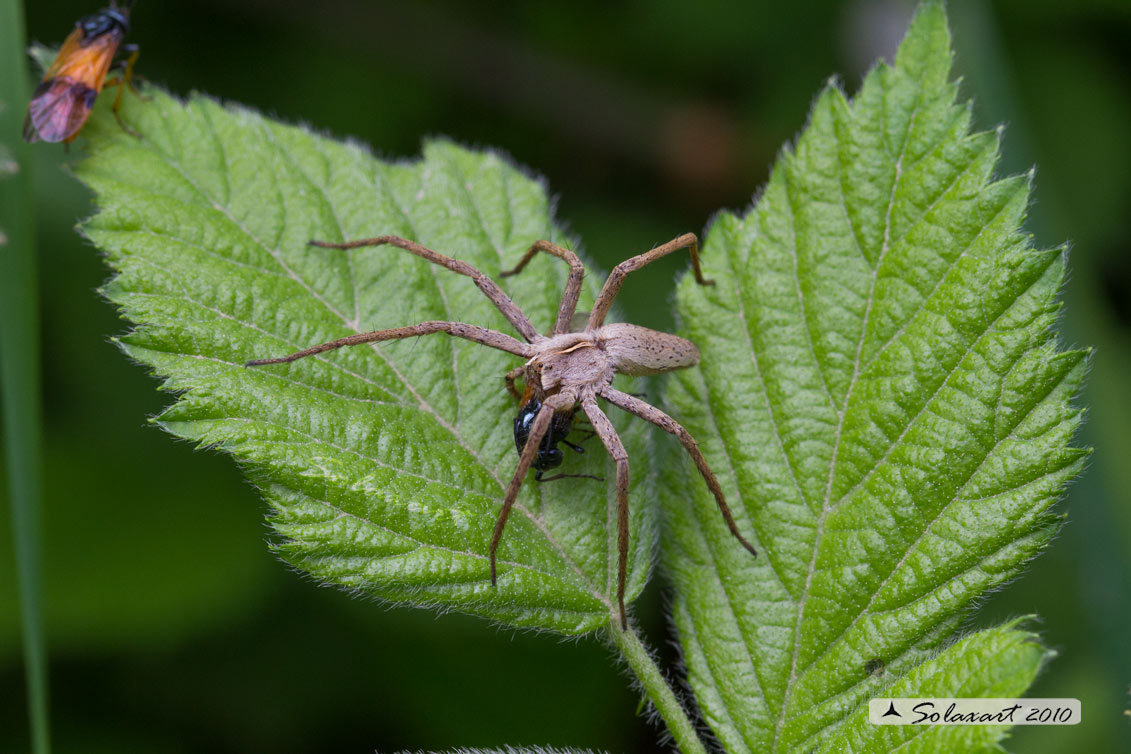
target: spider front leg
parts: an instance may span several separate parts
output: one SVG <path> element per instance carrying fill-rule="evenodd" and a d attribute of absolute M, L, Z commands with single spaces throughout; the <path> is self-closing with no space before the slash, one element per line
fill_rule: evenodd
<path fill-rule="evenodd" d="M 697 235 L 688 232 L 663 245 L 619 263 L 611 272 L 596 299 L 587 324 L 587 329 L 596 329 L 602 325 L 628 273 L 639 269 L 676 251 L 687 248 L 690 253 L 694 274 L 697 282 L 702 285 L 713 285 L 715 281 L 704 278 L 700 267 Z"/>
<path fill-rule="evenodd" d="M 540 448 L 542 441 L 549 429 L 555 411 L 576 404 L 576 395 L 564 392 L 547 397 L 543 402 L 534 420 L 514 474 L 506 490 L 503 505 L 498 516 L 489 549 L 491 586 L 496 586 L 497 576 L 496 553 L 501 537 L 511 510 L 523 482 Z"/>
<path fill-rule="evenodd" d="M 521 401 L 523 397 L 522 393 L 518 391 L 515 384 L 517 379 L 525 374 L 525 364 L 510 370 L 504 377 L 504 382 L 509 393 L 516 399 Z"/>
<path fill-rule="evenodd" d="M 693 460 L 716 501 L 717 505 L 733 536 L 753 555 L 757 555 L 756 549 L 740 532 L 727 503 L 720 485 L 694 439 L 687 430 L 660 409 L 609 386 L 605 386 L 598 390 L 598 395 L 621 408 L 654 424 L 677 437 Z"/>
<path fill-rule="evenodd" d="M 502 290 L 495 282 L 471 265 L 432 250 L 416 242 L 397 236 L 381 236 L 372 238 L 340 243 L 312 240 L 308 242 L 310 246 L 347 250 L 372 246 L 391 245 L 405 250 L 430 262 L 471 278 L 503 315 L 528 342 L 533 342 L 542 338 L 527 317 Z"/>
<path fill-rule="evenodd" d="M 565 260 L 570 265 L 570 273 L 561 299 L 555 325 L 551 335 L 561 334 L 571 331 L 571 323 L 579 298 L 584 275 L 584 266 L 574 252 L 544 240 L 539 240 L 532 245 L 513 269 L 501 272 L 500 277 L 507 277 L 519 273 L 539 251 L 544 252 Z"/>
<path fill-rule="evenodd" d="M 466 323 L 442 321 L 429 321 L 417 325 L 355 334 L 313 346 L 283 357 L 253 360 L 246 362 L 245 366 L 259 366 L 292 362 L 310 356 L 343 347 L 375 342 L 408 338 L 439 332 L 443 332 L 520 356 L 531 357 L 532 347 L 504 334 Z"/>

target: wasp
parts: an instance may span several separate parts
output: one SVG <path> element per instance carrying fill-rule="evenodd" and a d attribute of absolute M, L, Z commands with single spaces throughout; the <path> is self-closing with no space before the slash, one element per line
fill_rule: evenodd
<path fill-rule="evenodd" d="M 122 5 L 112 1 L 110 6 L 78 21 L 34 92 L 29 105 L 23 131 L 24 141 L 71 142 L 76 138 L 89 116 L 99 93 L 107 83 L 119 87 L 113 107 L 115 117 L 123 128 L 129 131 L 118 115 L 124 84 L 134 88 L 130 82 L 133 66 L 138 56 L 137 46 L 121 44 L 129 30 L 131 1 Z M 107 81 L 106 76 L 120 47 L 130 55 L 125 61 L 122 75 Z"/>
<path fill-rule="evenodd" d="M 556 446 L 561 442 L 577 453 L 585 453 L 584 448 L 567 439 L 573 428 L 574 410 L 565 410 L 554 413 L 550 427 L 543 439 L 532 465 L 535 472 L 535 480 L 540 482 L 557 480 L 563 478 L 587 478 L 602 481 L 599 477 L 582 474 L 558 474 L 548 477 L 543 476 L 544 472 L 559 467 L 564 459 L 564 452 Z M 522 404 L 514 421 L 514 438 L 517 451 L 521 455 L 526 445 L 535 419 L 542 406 L 542 401 L 531 398 Z"/>

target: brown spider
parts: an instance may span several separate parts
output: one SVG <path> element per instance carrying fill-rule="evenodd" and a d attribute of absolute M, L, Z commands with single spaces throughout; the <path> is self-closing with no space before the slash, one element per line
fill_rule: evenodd
<path fill-rule="evenodd" d="M 697 365 L 699 358 L 697 346 L 681 337 L 626 323 L 605 324 L 605 318 L 627 274 L 678 250 L 689 249 L 696 281 L 705 286 L 714 282 L 703 278 L 699 263 L 697 236 L 689 233 L 618 264 L 606 280 L 583 327 L 572 328 L 585 269 L 576 254 L 544 240 L 534 242 L 514 269 L 500 274 L 507 276 L 519 273 L 538 252 L 545 252 L 566 261 L 571 268 L 551 335 L 540 335 L 527 317 L 491 279 L 467 263 L 446 256 L 405 238 L 385 236 L 342 243 L 311 241 L 312 246 L 339 249 L 392 245 L 472 279 L 527 342 L 522 342 L 506 334 L 461 322 L 437 321 L 352 335 L 314 346 L 284 357 L 249 361 L 247 366 L 285 363 L 341 347 L 443 332 L 523 357 L 528 361 L 505 376 L 506 388 L 519 397 L 514 380 L 523 375 L 527 389 L 514 431 L 521 458 L 506 491 L 489 549 L 491 582 L 496 584 L 496 551 L 511 509 L 532 463 L 540 471 L 552 466 L 557 443 L 565 440 L 578 404 L 616 464 L 618 559 L 617 595 L 621 628 L 628 628 L 624 600 L 628 550 L 628 507 L 629 465 L 627 453 L 610 420 L 597 405 L 597 396 L 664 429 L 679 439 L 701 473 L 734 537 L 755 556 L 756 550 L 739 531 L 718 482 L 691 435 L 667 414 L 634 396 L 611 387 L 615 374 L 649 375 Z"/>

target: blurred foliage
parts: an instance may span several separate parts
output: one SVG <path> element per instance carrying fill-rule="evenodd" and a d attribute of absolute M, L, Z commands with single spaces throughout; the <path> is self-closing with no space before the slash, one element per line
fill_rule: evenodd
<path fill-rule="evenodd" d="M 107 271 L 72 226 L 91 211 L 86 193 L 60 167 L 68 158 L 57 145 L 35 148 L 41 254 L 46 428 L 46 602 L 56 740 L 60 751 L 390 750 L 539 742 L 623 751 L 657 751 L 656 730 L 632 716 L 636 698 L 595 642 L 562 643 L 493 628 L 477 619 L 384 608 L 315 587 L 278 563 L 265 548 L 264 505 L 229 459 L 176 441 L 144 423 L 168 401 L 142 369 L 127 362 L 107 340 L 125 328 L 96 292 Z M 368 143 L 388 157 L 414 157 L 424 135 L 445 134 L 467 144 L 498 146 L 546 177 L 559 196 L 557 214 L 603 267 L 686 230 L 700 231 L 717 208 L 744 209 L 765 181 L 775 152 L 803 126 L 812 98 L 833 71 L 854 91 L 869 60 L 893 53 L 913 6 L 892 1 L 781 3 L 594 2 L 469 4 L 267 0 L 142 1 L 135 10 L 131 40 L 142 46 L 138 72 L 177 91 L 197 90 Z M 1114 751 L 1131 747 L 1125 696 L 1131 677 L 1131 590 L 1131 401 L 1131 264 L 1126 214 L 1131 208 L 1131 7 L 1123 0 L 1077 3 L 955 0 L 949 8 L 964 96 L 974 97 L 977 127 L 1004 123 L 1004 172 L 1037 169 L 1029 228 L 1039 249 L 1072 242 L 1063 334 L 1066 341 L 1098 348 L 1083 402 L 1093 407 L 1080 442 L 1097 446 L 1089 469 L 1068 494 L 1068 524 L 1048 552 L 974 618 L 977 626 L 1036 612 L 1043 641 L 1060 651 L 1031 694 L 1082 698 L 1084 723 L 1070 728 L 1017 728 L 1007 747 L 1016 752 Z M 630 321 L 669 328 L 672 277 L 686 262 L 675 258 L 638 273 L 618 299 Z M 0 556 L 0 699 L 23 699 L 12 563 Z M 28 5 L 28 39 L 57 44 L 96 3 L 56 0 Z M 0 750 L 22 750 L 27 724 L 22 704 L 0 707 Z M 656 646 L 664 645 L 663 597 L 654 587 L 638 607 Z M 421 720 L 422 709 L 446 712 Z"/>

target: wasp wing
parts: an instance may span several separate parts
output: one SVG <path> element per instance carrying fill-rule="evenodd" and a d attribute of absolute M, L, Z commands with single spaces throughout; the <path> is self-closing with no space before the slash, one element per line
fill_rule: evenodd
<path fill-rule="evenodd" d="M 23 138 L 30 143 L 40 140 L 50 142 L 68 141 L 74 138 L 87 120 L 99 92 L 83 83 L 60 78 L 42 82 L 36 90 L 36 95 L 30 103 L 24 125 Z"/>
<path fill-rule="evenodd" d="M 51 142 L 72 141 L 88 118 L 123 36 L 122 32 L 116 29 L 85 40 L 80 29 L 76 29 L 67 38 L 33 95 L 23 129 L 23 138 L 30 143 L 40 140 Z"/>

